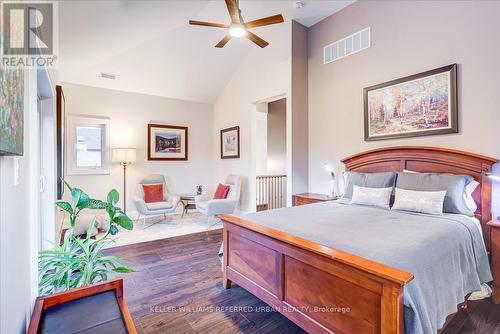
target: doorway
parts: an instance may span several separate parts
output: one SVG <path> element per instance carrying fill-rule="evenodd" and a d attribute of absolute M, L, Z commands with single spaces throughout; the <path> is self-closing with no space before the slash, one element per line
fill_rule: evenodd
<path fill-rule="evenodd" d="M 285 207 L 287 203 L 287 100 L 286 97 L 279 97 L 256 104 L 256 132 L 255 140 L 256 164 L 255 168 L 256 172 L 255 186 L 256 200 L 256 210 L 260 211 Z"/>

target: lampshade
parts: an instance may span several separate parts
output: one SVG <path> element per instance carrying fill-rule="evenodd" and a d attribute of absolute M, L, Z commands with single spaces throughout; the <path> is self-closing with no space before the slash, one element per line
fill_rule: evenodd
<path fill-rule="evenodd" d="M 136 161 L 136 149 L 134 148 L 114 148 L 112 151 L 112 161 L 116 163 L 131 163 Z"/>

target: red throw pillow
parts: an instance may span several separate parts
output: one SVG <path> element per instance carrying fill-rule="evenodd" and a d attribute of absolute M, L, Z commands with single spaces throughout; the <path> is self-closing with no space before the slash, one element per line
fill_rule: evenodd
<path fill-rule="evenodd" d="M 142 187 L 143 187 L 144 195 L 144 201 L 147 203 L 160 202 L 164 201 L 163 194 L 163 184 L 143 184 Z"/>
<path fill-rule="evenodd" d="M 215 193 L 214 198 L 215 199 L 225 199 L 229 193 L 230 187 L 229 185 L 219 184 Z"/>

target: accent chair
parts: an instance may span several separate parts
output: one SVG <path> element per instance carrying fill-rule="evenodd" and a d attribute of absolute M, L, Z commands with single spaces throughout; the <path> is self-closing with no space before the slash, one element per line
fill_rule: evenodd
<path fill-rule="evenodd" d="M 239 202 L 241 189 L 241 177 L 238 175 L 228 175 L 224 183 L 230 186 L 229 193 L 225 199 L 214 199 L 212 195 L 199 195 L 195 197 L 195 201 L 196 209 L 201 213 L 207 216 L 208 219 L 213 216 L 221 214 L 229 214 L 233 213 L 236 207 Z"/>
<path fill-rule="evenodd" d="M 134 203 L 139 214 L 138 220 L 139 219 L 143 218 L 143 229 L 147 228 L 159 222 L 154 223 L 148 226 L 145 226 L 146 221 L 146 217 L 151 216 L 163 215 L 166 219 L 166 214 L 175 213 L 175 212 L 180 201 L 180 197 L 175 195 L 170 194 L 163 175 L 155 174 L 145 176 L 139 183 L 137 192 L 134 198 Z M 144 199 L 144 191 L 142 185 L 146 185 L 149 184 L 163 184 L 163 201 L 160 202 L 146 203 Z"/>

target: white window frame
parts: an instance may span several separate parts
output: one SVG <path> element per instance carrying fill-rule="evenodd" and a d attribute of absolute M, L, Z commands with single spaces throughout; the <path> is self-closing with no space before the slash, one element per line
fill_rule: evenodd
<path fill-rule="evenodd" d="M 68 114 L 67 129 L 68 129 L 67 136 L 67 150 L 66 155 L 67 159 L 66 161 L 67 175 L 92 175 L 96 174 L 100 175 L 105 174 L 110 174 L 110 144 L 110 119 L 106 117 L 101 117 L 80 115 Z M 104 129 L 103 140 L 104 140 L 102 152 L 102 167 L 76 167 L 76 126 L 102 126 Z"/>

